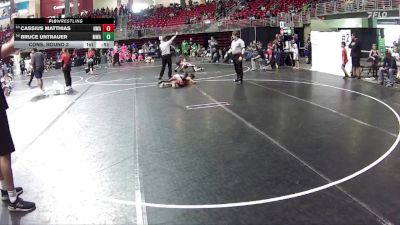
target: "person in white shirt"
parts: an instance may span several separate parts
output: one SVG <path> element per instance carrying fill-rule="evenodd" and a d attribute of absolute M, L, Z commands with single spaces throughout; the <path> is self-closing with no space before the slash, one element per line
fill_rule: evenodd
<path fill-rule="evenodd" d="M 237 84 L 242 84 L 243 80 L 243 60 L 245 49 L 245 44 L 243 40 L 239 38 L 239 33 L 238 31 L 234 31 L 233 33 L 232 31 L 232 41 L 230 50 L 229 50 L 225 56 L 226 58 L 229 53 L 232 53 L 233 57 L 234 66 L 237 76 L 237 78 L 233 81 Z"/>
<path fill-rule="evenodd" d="M 292 41 L 292 46 L 291 50 L 293 54 L 293 57 L 294 65 L 293 69 L 300 69 L 299 60 L 299 50 L 297 44 L 293 39 Z"/>
<path fill-rule="evenodd" d="M 177 31 L 175 35 L 169 40 L 167 42 L 167 38 L 166 37 L 162 37 L 161 39 L 160 48 L 162 59 L 162 68 L 159 77 L 159 83 L 162 83 L 162 77 L 163 77 L 166 65 L 168 64 L 168 69 L 169 69 L 168 73 L 168 77 L 171 78 L 172 76 L 172 62 L 170 50 L 171 45 L 174 39 L 177 37 L 178 33 Z"/>

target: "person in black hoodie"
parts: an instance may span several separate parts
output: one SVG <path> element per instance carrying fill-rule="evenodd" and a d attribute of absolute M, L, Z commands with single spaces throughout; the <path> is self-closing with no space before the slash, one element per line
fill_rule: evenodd
<path fill-rule="evenodd" d="M 352 41 L 349 46 L 349 47 L 351 50 L 350 57 L 351 55 L 352 61 L 352 73 L 351 77 L 353 78 L 356 77 L 359 79 L 361 79 L 361 67 L 360 63 L 361 53 L 361 44 L 356 33 L 352 33 Z"/>

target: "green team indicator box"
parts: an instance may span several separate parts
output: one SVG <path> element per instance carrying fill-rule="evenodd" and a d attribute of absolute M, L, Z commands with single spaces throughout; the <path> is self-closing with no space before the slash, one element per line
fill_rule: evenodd
<path fill-rule="evenodd" d="M 102 35 L 102 40 L 105 41 L 113 41 L 114 39 L 114 33 L 112 32 L 103 32 Z"/>

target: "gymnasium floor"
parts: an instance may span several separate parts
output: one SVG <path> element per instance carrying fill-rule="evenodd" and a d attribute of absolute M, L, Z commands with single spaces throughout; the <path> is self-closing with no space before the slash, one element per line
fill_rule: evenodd
<path fill-rule="evenodd" d="M 16 184 L 25 188 L 22 198 L 36 202 L 38 208 L 29 214 L 9 213 L 4 202 L 0 218 L 0 224 L 133 224 L 204 225 L 313 224 L 400 224 L 400 182 L 399 125 L 400 97 L 399 90 L 357 80 L 344 81 L 341 77 L 302 70 L 296 71 L 286 68 L 279 71 L 251 72 L 247 66 L 243 86 L 233 84 L 233 65 L 217 64 L 203 64 L 205 71 L 197 74 L 198 84 L 183 89 L 159 88 L 154 84 L 160 69 L 159 64 L 128 64 L 121 67 L 99 69 L 96 76 L 86 75 L 79 69 L 73 71 L 74 92 L 69 95 L 40 96 L 37 88 L 27 88 L 25 80 L 16 80 L 16 87 L 9 100 L 9 119 L 17 150 L 13 158 Z M 45 86 L 51 94 L 54 80 L 64 83 L 61 71 L 46 73 Z"/>

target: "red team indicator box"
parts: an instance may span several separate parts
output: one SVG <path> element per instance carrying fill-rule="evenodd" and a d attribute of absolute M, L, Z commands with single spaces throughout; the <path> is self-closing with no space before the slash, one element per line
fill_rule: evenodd
<path fill-rule="evenodd" d="M 103 24 L 103 32 L 114 32 L 115 28 L 115 24 Z"/>

